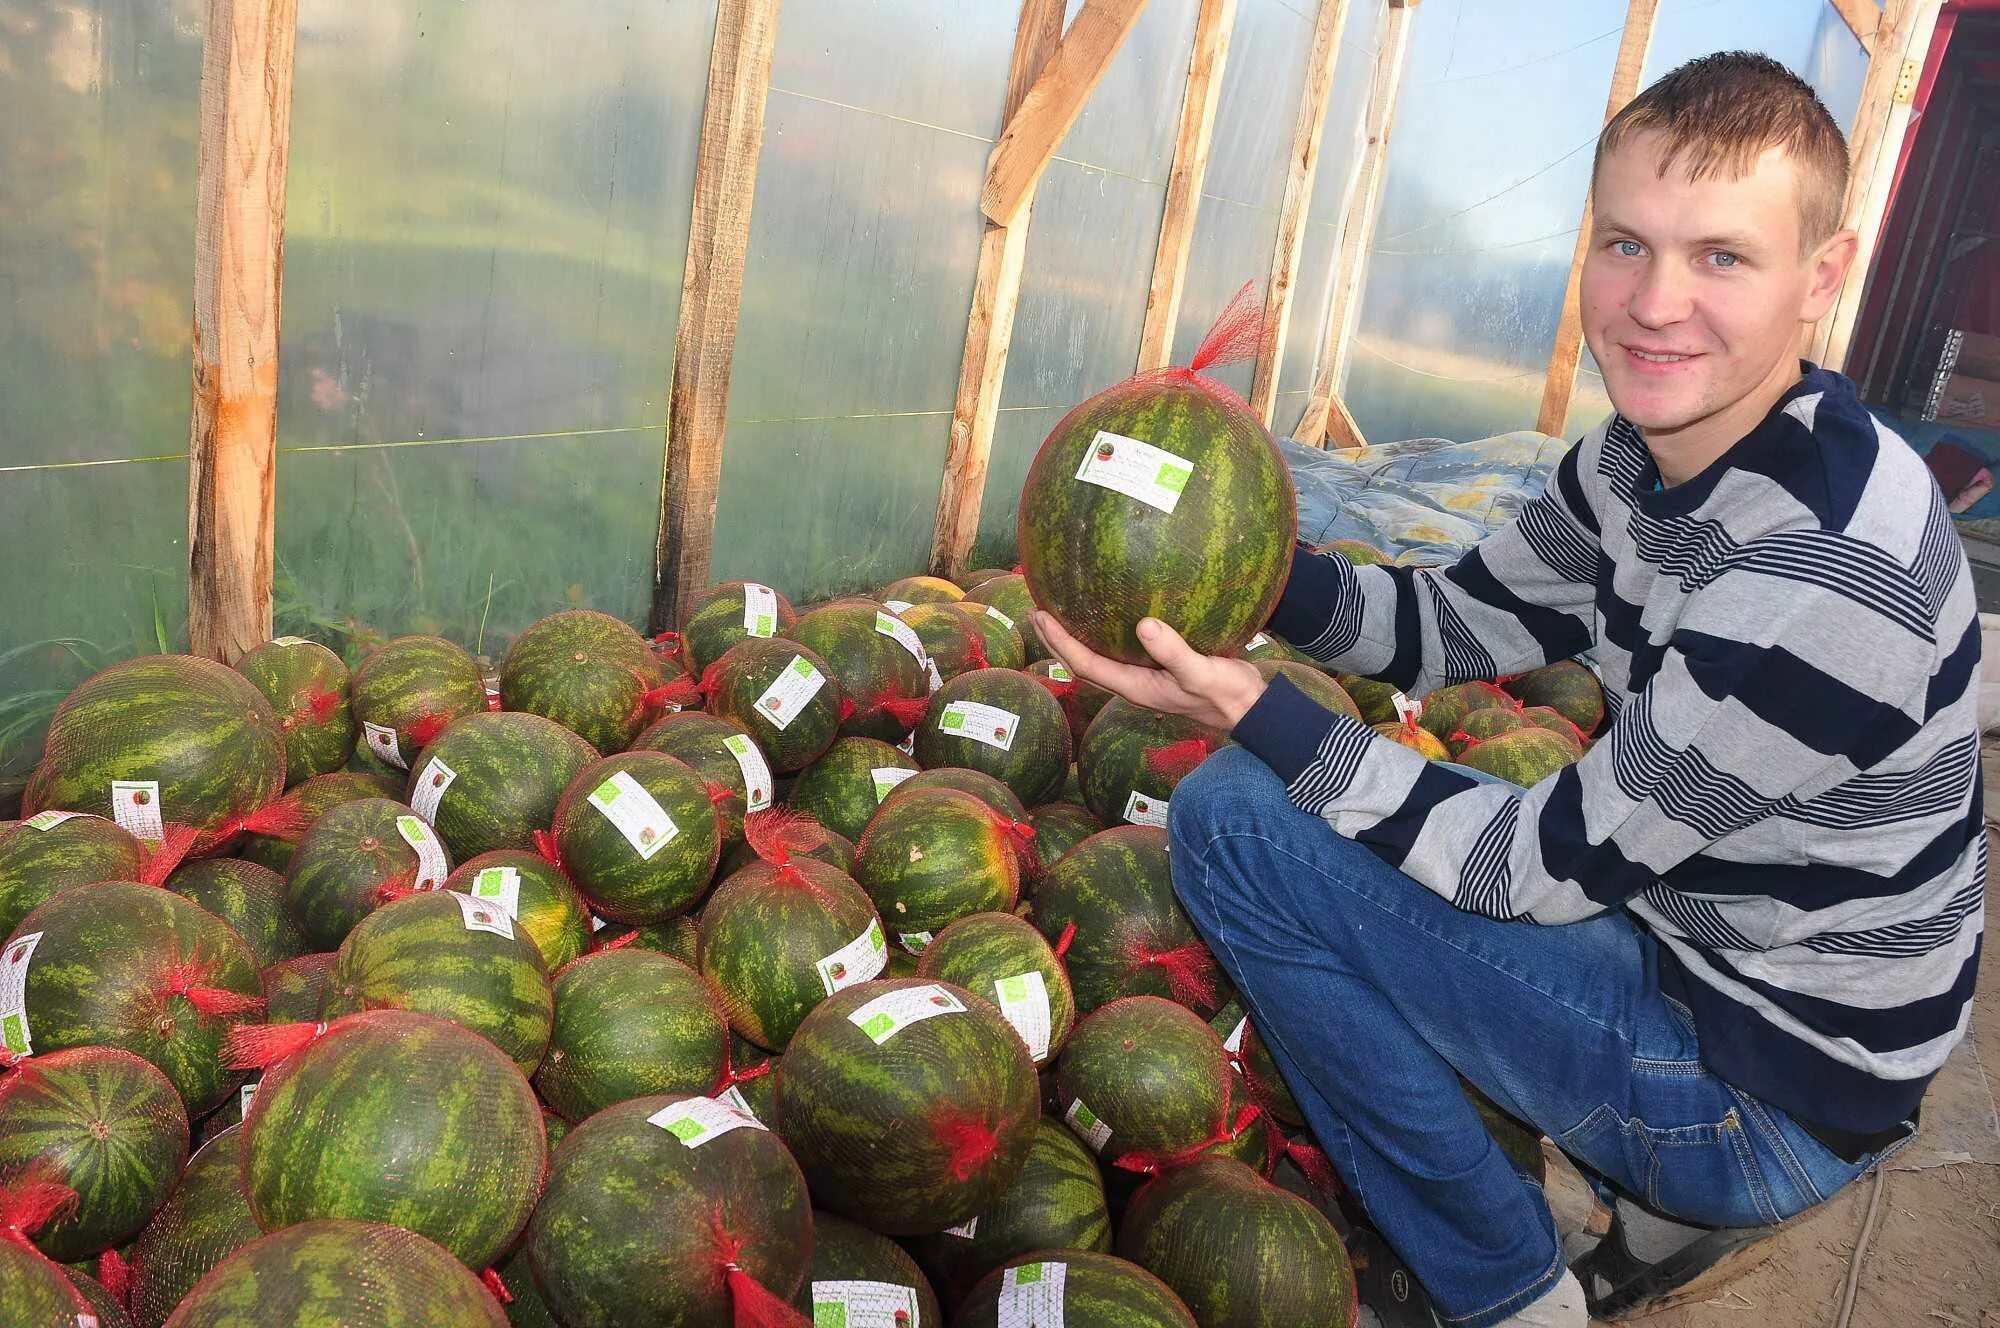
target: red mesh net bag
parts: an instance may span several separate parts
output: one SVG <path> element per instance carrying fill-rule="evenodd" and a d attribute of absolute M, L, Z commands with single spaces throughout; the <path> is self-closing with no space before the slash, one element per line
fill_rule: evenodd
<path fill-rule="evenodd" d="M 296 637 L 282 637 L 254 648 L 237 661 L 237 669 L 268 699 L 278 717 L 286 739 L 287 785 L 343 768 L 353 752 L 357 731 L 348 695 L 349 670 L 341 658 L 326 646 Z"/>
<path fill-rule="evenodd" d="M 239 1184 L 242 1131 L 233 1129 L 198 1148 L 169 1197 L 126 1252 L 130 1262 L 128 1309 L 139 1328 L 159 1328 L 203 1275 L 236 1250 L 258 1238 L 260 1232 Z"/>
<path fill-rule="evenodd" d="M 306 945 L 315 951 L 336 950 L 356 924 L 380 906 L 414 891 L 440 888 L 449 875 L 452 861 L 440 835 L 406 805 L 386 798 L 367 798 L 337 805 L 314 821 L 287 865 L 287 892 L 292 915 Z"/>
<path fill-rule="evenodd" d="M 8 1328 L 94 1328 L 96 1318 L 90 1302 L 69 1279 L 62 1268 L 37 1248 L 32 1237 L 72 1208 L 76 1200 L 75 1192 L 45 1173 L 24 1174 L 0 1189 L 0 1306 L 6 1307 Z"/>
<path fill-rule="evenodd" d="M 1171 624 L 1201 653 L 1222 654 L 1241 646 L 1267 621 L 1285 585 L 1297 531 L 1296 495 L 1289 471 L 1266 427 L 1237 395 L 1205 372 L 1255 354 L 1261 309 L 1247 283 L 1214 323 L 1188 366 L 1139 375 L 1104 390 L 1067 413 L 1044 442 L 1024 483 L 1017 533 L 1025 577 L 1034 599 L 1087 647 L 1128 663 L 1151 663 L 1135 632 L 1140 619 L 1151 616 Z"/>

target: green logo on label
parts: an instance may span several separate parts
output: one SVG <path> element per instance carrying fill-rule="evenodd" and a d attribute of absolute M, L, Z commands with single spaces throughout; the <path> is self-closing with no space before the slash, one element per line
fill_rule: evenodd
<path fill-rule="evenodd" d="M 896 1023 L 893 1017 L 886 1012 L 878 1012 L 861 1025 L 862 1031 L 878 1044 L 894 1030 Z"/>
<path fill-rule="evenodd" d="M 801 656 L 795 656 L 791 666 L 791 671 L 803 678 L 810 678 L 815 672 L 813 666 Z"/>
<path fill-rule="evenodd" d="M 399 829 L 406 838 L 418 840 L 425 839 L 427 832 L 427 828 L 421 820 L 415 817 L 406 815 L 397 818 L 397 824 Z"/>
<path fill-rule="evenodd" d="M 1099 1124 L 1099 1120 L 1089 1108 L 1079 1100 L 1074 1105 L 1073 1110 L 1074 1120 L 1087 1130 L 1094 1128 Z"/>
<path fill-rule="evenodd" d="M 815 1301 L 813 1309 L 813 1328 L 846 1328 L 849 1322 L 846 1304 L 835 1302 Z"/>
<path fill-rule="evenodd" d="M 1006 1002 L 1018 1002 L 1027 999 L 1027 986 L 1025 974 L 999 980 L 996 985 L 1000 999 Z"/>
<path fill-rule="evenodd" d="M 1016 1269 L 1016 1285 L 1027 1285 L 1039 1283 L 1043 1280 L 1046 1264 L 1031 1264 L 1022 1266 Z"/>
<path fill-rule="evenodd" d="M 616 800 L 620 795 L 622 791 L 616 783 L 608 781 L 598 788 L 593 795 L 593 800 L 603 804 L 608 804 Z"/>
<path fill-rule="evenodd" d="M 742 734 L 736 734 L 725 737 L 725 745 L 730 751 L 739 755 L 744 755 L 748 753 L 749 739 Z"/>
<path fill-rule="evenodd" d="M 504 876 L 505 868 L 496 867 L 484 869 L 475 877 L 473 894 L 477 897 L 498 897 L 503 893 L 505 880 Z"/>
<path fill-rule="evenodd" d="M 1156 477 L 1156 484 L 1161 488 L 1178 494 L 1183 491 L 1192 473 L 1192 467 L 1183 464 L 1171 463 L 1163 463 Z"/>
<path fill-rule="evenodd" d="M 773 636 L 775 627 L 775 619 L 770 615 L 758 615 L 752 634 L 764 637 Z"/>
<path fill-rule="evenodd" d="M 685 1144 L 691 1144 L 707 1132 L 706 1127 L 692 1118 L 681 1118 L 667 1123 L 666 1127 L 669 1133 Z"/>
<path fill-rule="evenodd" d="M 953 711 L 947 711 L 940 720 L 940 728 L 956 730 L 964 727 L 966 718 L 963 712 Z"/>
<path fill-rule="evenodd" d="M 9 1052 L 25 1052 L 29 1045 L 24 1015 L 17 1012 L 8 1014 L 4 1019 L 0 1019 L 0 1045 L 4 1045 Z"/>

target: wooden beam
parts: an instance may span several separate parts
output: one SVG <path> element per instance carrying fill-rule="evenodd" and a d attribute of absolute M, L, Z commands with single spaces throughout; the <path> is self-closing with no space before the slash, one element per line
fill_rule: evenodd
<path fill-rule="evenodd" d="M 1386 174 L 1388 151 L 1407 48 L 1412 6 L 1391 2 L 1371 79 L 1370 96 L 1364 123 L 1365 140 L 1343 212 L 1339 247 L 1330 280 L 1331 288 L 1312 393 L 1295 436 L 1308 445 L 1320 445 L 1326 437 L 1346 370 L 1347 357 L 1358 317 L 1365 274 Z"/>
<path fill-rule="evenodd" d="M 929 565 L 934 575 L 962 576 L 977 535 L 1005 371 L 1022 278 L 1033 193 L 1032 185 L 1013 225 L 985 224 L 951 425 Z M 1064 0 L 1022 0 L 1002 122 L 1011 122 L 1063 42 Z"/>
<path fill-rule="evenodd" d="M 1329 398 L 1326 433 L 1329 446 L 1342 449 L 1361 448 L 1368 444 L 1358 425 L 1337 393 Z"/>
<path fill-rule="evenodd" d="M 655 631 L 674 627 L 709 585 L 728 398 L 770 71 L 781 0 L 720 0 L 704 107 L 672 374 L 666 459 L 651 622 Z"/>
<path fill-rule="evenodd" d="M 1911 121 L 1915 86 L 1937 24 L 1942 0 L 1888 0 L 1873 42 L 1873 50 L 1849 138 L 1850 179 L 1841 217 L 1842 227 L 1857 233 L 1857 251 L 1832 309 L 1814 328 L 1808 340 L 1807 358 L 1829 369 L 1843 370 L 1888 206 L 1900 150 Z"/>
<path fill-rule="evenodd" d="M 296 0 L 207 0 L 200 94 L 190 442 L 188 631 L 192 652 L 230 664 L 271 635 L 277 375 L 286 186 L 297 19 Z"/>
<path fill-rule="evenodd" d="M 1564 297 L 1535 427 L 1544 434 L 1560 436 L 1565 430 L 1582 348 L 1580 277 L 1585 258 L 1590 248 L 1593 222 L 1591 204 L 1587 193 L 1565 287 Z M 1614 66 L 1605 112 L 1606 125 L 1636 95 L 1655 23 L 1658 0 L 1630 0 Z"/>
<path fill-rule="evenodd" d="M 1865 48 L 1872 47 L 1873 39 L 1880 25 L 1882 13 L 1873 0 L 1830 0 L 1835 10 Z"/>
<path fill-rule="evenodd" d="M 1014 113 L 1007 118 L 1005 130 L 990 157 L 982 194 L 982 211 L 995 225 L 1010 226 L 1026 207 L 1031 191 L 1147 4 L 1149 0 L 1088 0 Z"/>
<path fill-rule="evenodd" d="M 1349 0 L 1320 0 L 1307 59 L 1306 77 L 1298 109 L 1270 276 L 1268 280 L 1249 405 L 1267 427 L 1271 425 L 1299 262 L 1303 252 L 1307 213 L 1313 190 L 1326 119 L 1328 95 Z"/>
<path fill-rule="evenodd" d="M 1170 360 L 1201 191 L 1205 177 L 1237 0 L 1201 0 L 1153 272 L 1149 287 L 1137 367 L 1143 373 L 1166 367 Z"/>

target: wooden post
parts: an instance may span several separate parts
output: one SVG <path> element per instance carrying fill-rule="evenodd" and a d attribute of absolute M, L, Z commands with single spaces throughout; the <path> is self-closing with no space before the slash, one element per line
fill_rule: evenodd
<path fill-rule="evenodd" d="M 1808 337 L 1807 358 L 1829 369 L 1843 369 L 1888 206 L 1900 149 L 1910 123 L 1915 86 L 1934 33 L 1942 5 L 1941 0 L 1888 0 L 1873 39 L 1871 56 L 1849 140 L 1850 179 L 1841 217 L 1842 227 L 1857 232 L 1857 252 L 1833 306 Z"/>
<path fill-rule="evenodd" d="M 1864 47 L 1871 47 L 1881 21 L 1882 13 L 1873 0 L 1831 0 L 1833 7 Z"/>
<path fill-rule="evenodd" d="M 1304 247 L 1306 214 L 1311 198 L 1324 131 L 1329 89 L 1348 0 L 1320 0 L 1311 42 L 1280 213 L 1277 238 L 1266 296 L 1249 405 L 1267 427 L 1271 425 L 1298 265 Z"/>
<path fill-rule="evenodd" d="M 1592 209 L 1587 193 L 1565 287 L 1561 313 L 1548 366 L 1536 426 L 1544 434 L 1560 436 L 1565 430 L 1582 348 L 1580 281 L 1582 267 L 1591 243 Z M 1607 124 L 1637 93 L 1655 21 L 1658 0 L 1630 0 L 1614 68 L 1605 113 Z"/>
<path fill-rule="evenodd" d="M 1313 389 L 1295 437 L 1310 445 L 1321 445 L 1332 425 L 1339 446 L 1361 446 L 1358 428 L 1347 434 L 1353 422 L 1338 398 L 1359 310 L 1364 279 L 1387 169 L 1387 156 L 1415 1 L 1392 0 L 1374 70 L 1364 128 L 1365 142 L 1343 218 Z"/>
<path fill-rule="evenodd" d="M 1011 225 L 1025 208 L 1032 189 L 1147 4 L 1148 0 L 1088 0 L 1008 122 L 990 158 L 982 195 L 982 212 L 997 225 Z"/>
<path fill-rule="evenodd" d="M 693 195 L 691 224 L 674 355 L 666 459 L 651 622 L 655 631 L 677 626 L 692 602 L 708 588 L 731 371 L 771 65 L 781 0 L 721 0 L 716 22 Z"/>
<path fill-rule="evenodd" d="M 961 576 L 976 539 L 1025 256 L 1033 191 L 1031 187 L 1016 221 L 1009 225 L 986 223 L 951 423 L 929 567 L 935 576 Z M 1002 121 L 1009 124 L 1063 41 L 1064 0 L 1022 0 Z"/>
<path fill-rule="evenodd" d="M 1207 165 L 1237 0 L 1201 0 L 1152 278 L 1149 287 L 1137 366 L 1139 373 L 1161 369 L 1169 363 L 1201 193 Z"/>
<path fill-rule="evenodd" d="M 271 635 L 276 404 L 284 219 L 296 28 L 296 0 L 208 0 L 201 75 L 190 438 L 188 627 L 191 652 L 231 664 Z"/>

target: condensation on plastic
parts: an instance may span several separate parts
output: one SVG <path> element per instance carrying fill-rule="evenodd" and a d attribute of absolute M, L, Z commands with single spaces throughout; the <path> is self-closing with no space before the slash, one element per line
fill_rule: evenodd
<path fill-rule="evenodd" d="M 1360 539 L 1403 561 L 1448 563 L 1504 523 L 1542 491 L 1568 443 L 1528 430 L 1462 444 L 1434 438 L 1372 446 L 1353 453 L 1307 448 L 1288 441 L 1280 445 L 1292 470 L 1299 497 L 1301 538 L 1316 545 L 1343 538 Z"/>

